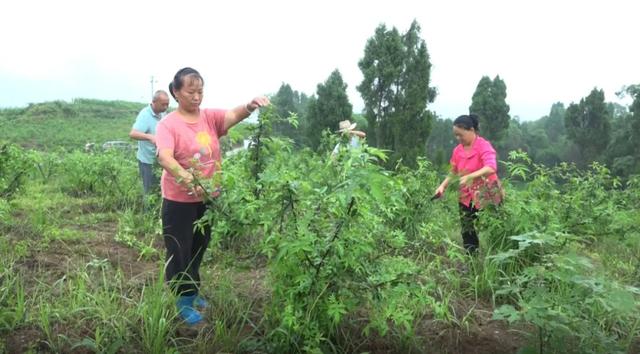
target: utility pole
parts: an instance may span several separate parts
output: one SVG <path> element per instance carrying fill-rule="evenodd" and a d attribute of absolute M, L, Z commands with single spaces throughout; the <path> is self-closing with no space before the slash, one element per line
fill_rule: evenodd
<path fill-rule="evenodd" d="M 153 75 L 152 75 L 150 80 L 151 88 L 151 99 L 153 99 L 154 91 L 154 82 L 155 80 Z"/>

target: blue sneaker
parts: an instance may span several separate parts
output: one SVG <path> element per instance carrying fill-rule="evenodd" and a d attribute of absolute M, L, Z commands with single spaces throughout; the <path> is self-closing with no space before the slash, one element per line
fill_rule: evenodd
<path fill-rule="evenodd" d="M 195 300 L 196 294 L 191 296 L 179 296 L 177 302 L 177 308 L 180 318 L 187 324 L 191 326 L 196 325 L 203 321 L 201 314 L 193 308 L 194 298 Z"/>
<path fill-rule="evenodd" d="M 196 309 L 201 310 L 201 311 L 206 309 L 208 308 L 208 304 L 206 300 L 202 296 L 198 295 L 196 295 L 196 296 L 193 303 Z"/>

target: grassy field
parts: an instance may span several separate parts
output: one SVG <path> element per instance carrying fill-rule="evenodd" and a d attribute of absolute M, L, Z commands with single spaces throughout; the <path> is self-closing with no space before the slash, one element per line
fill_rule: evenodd
<path fill-rule="evenodd" d="M 105 141 L 132 141 L 128 135 L 139 111 L 147 104 L 121 101 L 107 101 L 84 99 L 77 99 L 72 102 L 57 101 L 33 104 L 23 108 L 0 109 L 0 129 L 4 140 L 29 148 L 40 150 L 62 149 L 67 150 L 82 149 L 88 143 L 93 143 L 100 147 Z M 247 125 L 242 124 L 228 134 L 231 140 L 236 141 L 248 136 Z"/>
<path fill-rule="evenodd" d="M 82 149 L 86 143 L 91 142 L 100 145 L 109 140 L 129 140 L 128 134 L 139 111 L 144 107 L 145 103 L 138 103 L 118 101 L 104 101 L 79 99 L 69 103 L 61 101 L 33 104 L 25 108 L 9 109 L 0 109 L 0 128 L 3 132 L 3 138 L 28 148 L 45 149 L 63 148 L 68 150 L 73 149 Z"/>

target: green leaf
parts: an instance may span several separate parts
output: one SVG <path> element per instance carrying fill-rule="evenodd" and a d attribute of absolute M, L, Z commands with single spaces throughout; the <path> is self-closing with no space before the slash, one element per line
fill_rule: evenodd
<path fill-rule="evenodd" d="M 606 299 L 604 299 L 610 306 L 620 314 L 628 314 L 633 312 L 636 308 L 636 302 L 634 296 L 629 292 L 622 289 L 617 288 L 610 291 Z"/>
<path fill-rule="evenodd" d="M 337 300 L 334 295 L 331 295 L 328 300 L 327 313 L 330 317 L 334 325 L 338 324 L 342 318 L 347 312 L 345 304 L 342 303 Z"/>
<path fill-rule="evenodd" d="M 516 322 L 516 321 L 520 320 L 521 316 L 520 312 L 519 312 L 511 305 L 503 305 L 494 311 L 492 319 L 497 320 L 506 320 L 510 323 Z"/>

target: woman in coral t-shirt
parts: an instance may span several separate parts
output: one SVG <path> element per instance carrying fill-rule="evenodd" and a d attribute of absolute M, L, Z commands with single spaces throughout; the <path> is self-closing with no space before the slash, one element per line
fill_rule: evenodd
<path fill-rule="evenodd" d="M 196 310 L 206 308 L 206 300 L 197 294 L 200 282 L 199 267 L 210 239 L 210 229 L 194 229 L 194 223 L 203 216 L 206 208 L 203 197 L 206 191 L 195 183 L 194 177 L 200 180 L 210 178 L 220 168 L 221 160 L 219 137 L 225 135 L 229 129 L 250 115 L 255 109 L 269 104 L 267 97 L 258 97 L 245 104 L 229 110 L 213 109 L 201 109 L 204 81 L 202 77 L 196 70 L 187 67 L 178 71 L 169 87 L 169 91 L 178 103 L 178 109 L 168 115 L 158 123 L 156 134 L 156 141 L 159 163 L 164 169 L 161 181 L 161 186 L 163 199 L 162 212 L 163 235 L 167 252 L 165 278 L 178 296 L 177 307 L 180 318 L 190 325 L 196 325 L 203 322 L 202 315 Z"/>
<path fill-rule="evenodd" d="M 478 210 L 488 203 L 499 204 L 502 198 L 502 192 L 497 174 L 497 163 L 496 152 L 491 143 L 478 134 L 479 128 L 478 116 L 472 114 L 459 116 L 453 123 L 453 132 L 459 144 L 454 148 L 450 162 L 453 175 L 459 176 L 459 204 L 464 248 L 471 254 L 479 248 L 479 241 L 474 224 Z M 435 196 L 440 197 L 444 192 L 452 178 L 448 176 L 435 191 Z"/>

